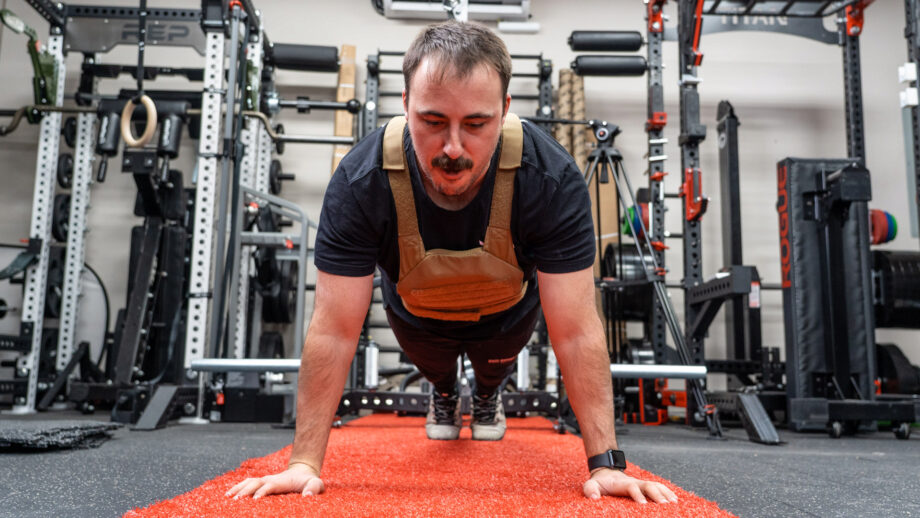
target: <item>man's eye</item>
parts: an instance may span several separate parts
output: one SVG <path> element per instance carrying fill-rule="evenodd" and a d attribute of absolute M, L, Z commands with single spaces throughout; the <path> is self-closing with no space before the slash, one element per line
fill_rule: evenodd
<path fill-rule="evenodd" d="M 474 123 L 470 122 L 472 123 L 467 123 L 468 127 L 470 127 L 476 129 L 481 128 L 485 126 L 485 124 L 484 122 L 480 122 Z"/>
<path fill-rule="evenodd" d="M 442 122 L 441 121 L 425 120 L 426 125 L 431 126 L 438 126 L 442 124 Z"/>

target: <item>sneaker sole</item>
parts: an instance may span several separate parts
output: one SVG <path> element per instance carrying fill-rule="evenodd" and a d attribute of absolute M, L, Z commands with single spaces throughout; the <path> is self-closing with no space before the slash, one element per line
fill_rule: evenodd
<path fill-rule="evenodd" d="M 455 440 L 459 439 L 460 429 L 461 428 L 449 425 L 426 425 L 426 434 L 429 440 Z"/>
<path fill-rule="evenodd" d="M 477 426 L 472 428 L 472 439 L 480 441 L 497 441 L 503 439 L 505 432 L 505 427 L 499 428 L 488 426 Z"/>

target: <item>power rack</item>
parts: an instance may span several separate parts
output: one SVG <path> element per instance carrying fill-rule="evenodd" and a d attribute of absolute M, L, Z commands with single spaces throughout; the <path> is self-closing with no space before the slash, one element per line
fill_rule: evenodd
<path fill-rule="evenodd" d="M 684 291 L 688 340 L 698 363 L 705 363 L 712 371 L 732 374 L 744 382 L 750 374 L 758 374 L 767 386 L 778 387 L 778 355 L 772 348 L 762 349 L 759 337 L 759 313 L 739 311 L 740 301 L 758 296 L 751 289 L 760 290 L 759 278 L 754 267 L 740 265 L 740 235 L 738 229 L 730 226 L 722 230 L 728 238 L 725 273 L 705 283 L 701 277 L 701 231 L 699 220 L 706 208 L 699 167 L 699 143 L 706 137 L 706 129 L 699 119 L 698 70 L 703 60 L 700 44 L 702 35 L 730 31 L 764 31 L 796 35 L 822 43 L 839 45 L 842 49 L 847 143 L 849 162 L 864 169 L 866 161 L 860 67 L 859 38 L 862 32 L 864 10 L 873 0 L 823 1 L 723 1 L 685 0 L 678 2 L 679 20 L 677 30 L 665 30 L 665 40 L 677 40 L 680 54 L 681 186 L 683 221 Z M 812 402 L 792 405 L 802 389 L 791 371 L 794 362 L 786 362 L 788 401 L 783 401 L 782 394 L 767 391 L 754 398 L 739 399 L 736 393 L 714 393 L 714 400 L 728 413 L 740 413 L 753 439 L 757 440 L 766 415 L 762 403 L 772 409 L 793 409 L 791 420 L 794 427 L 804 426 L 805 418 L 795 416 L 805 406 L 828 418 L 819 425 L 825 427 L 835 436 L 854 430 L 861 420 L 879 419 L 889 411 L 894 422 L 904 422 L 916 403 L 873 402 L 871 386 L 865 386 L 872 373 L 863 378 L 856 393 L 866 400 L 850 403 L 845 398 L 850 392 L 844 388 L 823 403 Z M 707 360 L 703 354 L 703 337 L 719 306 L 729 300 L 734 300 L 733 326 L 729 326 L 728 360 Z M 724 195 L 738 192 L 737 159 L 726 152 L 721 154 Z M 737 146 L 733 132 L 738 125 L 731 106 L 720 106 L 720 136 Z M 662 26 L 661 12 L 666 1 L 649 0 L 649 47 L 651 52 L 654 32 Z M 650 120 L 661 104 L 656 102 L 657 93 L 650 81 L 649 94 Z M 908 0 L 908 39 L 913 34 L 910 28 L 916 20 L 916 6 Z M 664 196 L 651 196 L 652 215 L 662 211 Z M 823 17 L 836 15 L 837 31 L 824 29 Z M 865 212 L 865 204 L 854 197 L 853 212 Z M 654 164 L 650 161 L 650 191 L 654 191 Z M 787 325 L 787 359 L 797 344 L 791 344 Z M 874 361 L 868 359 L 868 369 L 874 372 Z M 653 58 L 659 54 L 650 54 L 649 65 L 654 66 Z M 836 363 L 848 369 L 848 362 Z M 904 438 L 902 426 L 897 436 Z M 830 186 L 827 195 L 836 191 Z"/>
<path fill-rule="evenodd" d="M 112 418 L 142 423 L 140 427 L 159 427 L 170 416 L 195 413 L 195 373 L 190 370 L 191 362 L 211 354 L 241 358 L 256 352 L 250 345 L 261 330 L 258 314 L 284 314 L 294 330 L 297 353 L 302 342 L 308 229 L 313 225 L 300 210 L 266 192 L 278 193 L 282 180 L 291 179 L 270 156 L 275 148 L 280 152 L 285 142 L 351 144 L 354 137 L 286 135 L 269 118 L 285 107 L 334 109 L 358 112 L 362 105 L 356 101 L 332 102 L 280 99 L 274 89 L 274 69 L 338 71 L 337 48 L 271 43 L 263 31 L 260 15 L 250 1 L 202 0 L 200 9 L 147 8 L 144 0 L 139 7 L 72 5 L 35 0 L 28 2 L 49 22 L 51 35 L 43 53 L 34 60 L 35 105 L 3 112 L 14 119 L 0 131 L 0 136 L 13 131 L 23 117 L 42 124 L 29 246 L 0 276 L 24 275 L 25 299 L 20 335 L 0 337 L 0 350 L 20 353 L 14 379 L 0 384 L 1 392 L 13 394 L 15 412 L 32 412 L 36 407 L 38 359 L 43 347 L 42 333 L 57 340 L 56 366 L 50 374 L 55 381 L 51 396 L 57 397 L 80 364 L 82 381 L 70 380 L 70 396 L 91 411 L 95 401 L 117 401 Z M 79 308 L 83 245 L 90 186 L 105 179 L 108 159 L 119 153 L 118 124 L 126 124 L 122 109 L 145 94 L 162 107 L 157 146 L 138 151 L 125 149 L 123 168 L 134 175 L 139 189 L 135 213 L 146 217 L 133 246 L 127 306 L 108 341 L 106 374 L 87 369 L 85 346 L 72 355 L 75 315 Z M 67 244 L 62 279 L 60 330 L 44 331 L 43 322 L 52 237 Z M 189 47 L 204 57 L 204 68 L 156 67 L 143 65 L 143 48 L 148 45 Z M 186 127 L 198 144 L 194 190 L 185 190 L 168 164 L 178 153 L 179 137 Z M 64 55 L 73 50 L 84 54 L 75 106 L 64 107 Z M 198 91 L 143 91 L 143 81 L 174 74 L 203 85 Z M 97 94 L 98 81 L 130 73 L 138 82 L 138 90 L 123 90 L 117 97 Z M 138 65 L 102 64 L 100 56 L 118 45 L 138 46 Z M 169 239 L 181 225 L 174 225 L 176 201 L 190 194 L 187 239 Z M 77 156 L 57 158 L 62 113 L 76 113 L 75 122 L 62 129 Z M 261 281 L 276 282 L 279 272 L 287 272 L 273 291 L 250 296 L 253 265 Z M 155 358 L 163 365 L 162 376 L 155 376 L 144 366 Z M 165 325 L 170 346 L 168 355 L 157 349 Z M 152 110 L 138 110 L 127 124 L 137 123 Z M 277 228 L 292 223 L 301 224 L 298 231 L 286 232 Z M 55 196 L 55 179 L 71 193 Z M 100 158 L 98 171 L 93 172 L 96 155 Z M 252 261 L 258 250 L 265 259 Z"/>

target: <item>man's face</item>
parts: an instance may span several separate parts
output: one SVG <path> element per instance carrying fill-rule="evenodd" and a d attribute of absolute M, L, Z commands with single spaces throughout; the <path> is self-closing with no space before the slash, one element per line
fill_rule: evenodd
<path fill-rule="evenodd" d="M 510 96 L 502 97 L 502 85 L 497 71 L 484 64 L 476 67 L 467 77 L 459 78 L 449 72 L 442 77 L 436 62 L 426 58 L 420 64 L 410 84 L 408 99 L 404 90 L 403 97 L 409 129 L 420 169 L 425 177 L 426 187 L 449 199 L 457 200 L 475 194 L 485 175 L 498 142 L 505 114 L 510 102 Z"/>

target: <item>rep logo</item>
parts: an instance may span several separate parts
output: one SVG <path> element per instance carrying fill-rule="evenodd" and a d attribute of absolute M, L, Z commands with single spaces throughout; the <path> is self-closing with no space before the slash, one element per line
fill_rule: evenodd
<path fill-rule="evenodd" d="M 190 30 L 187 25 L 179 24 L 148 24 L 146 27 L 147 33 L 146 38 L 148 42 L 171 42 L 188 38 L 190 34 Z M 123 26 L 122 30 L 121 39 L 125 42 L 132 42 L 138 40 L 139 26 L 137 23 L 128 23 Z"/>

